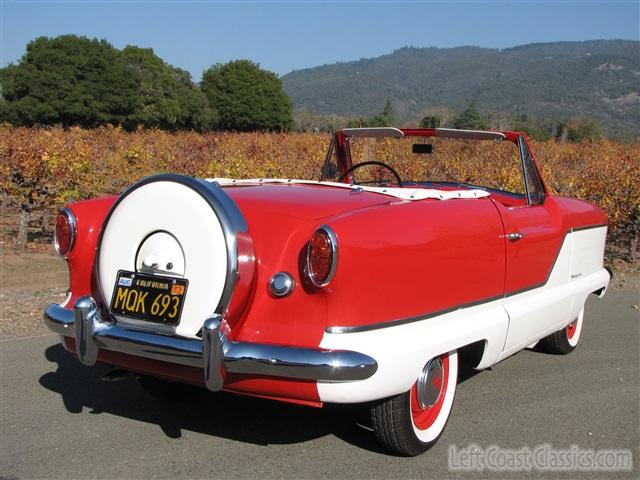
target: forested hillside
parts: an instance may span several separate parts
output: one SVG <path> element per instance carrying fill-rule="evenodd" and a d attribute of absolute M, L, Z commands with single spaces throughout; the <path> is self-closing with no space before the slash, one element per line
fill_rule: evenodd
<path fill-rule="evenodd" d="M 442 48 L 403 48 L 384 56 L 296 71 L 282 77 L 284 87 L 298 111 L 308 109 L 321 113 L 346 116 L 369 115 L 379 112 L 387 98 L 391 99 L 398 117 L 403 120 L 417 119 L 426 108 L 440 106 L 459 111 L 473 101 L 483 114 L 498 116 L 502 114 L 536 116 L 560 121 L 575 117 L 590 117 L 599 121 L 610 136 L 640 137 L 640 42 L 621 40 L 581 42 L 563 42 L 525 45 L 502 50 L 474 47 Z"/>

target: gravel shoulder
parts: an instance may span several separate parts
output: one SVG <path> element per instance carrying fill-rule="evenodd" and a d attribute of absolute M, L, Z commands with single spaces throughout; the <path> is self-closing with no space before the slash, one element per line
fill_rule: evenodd
<path fill-rule="evenodd" d="M 68 285 L 68 271 L 65 261 L 53 254 L 26 252 L 17 253 L 6 249 L 1 249 L 0 257 L 0 340 L 11 338 L 41 335 L 49 332 L 42 320 L 42 313 L 47 304 L 63 302 Z"/>

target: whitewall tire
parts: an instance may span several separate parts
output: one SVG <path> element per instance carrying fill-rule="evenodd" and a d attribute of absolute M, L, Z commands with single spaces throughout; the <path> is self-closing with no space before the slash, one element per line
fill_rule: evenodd
<path fill-rule="evenodd" d="M 584 307 L 583 307 L 575 320 L 564 328 L 546 337 L 539 342 L 543 350 L 550 353 L 557 354 L 567 354 L 574 350 L 578 344 L 581 334 L 584 316 Z"/>
<path fill-rule="evenodd" d="M 406 456 L 419 455 L 431 447 L 438 439 L 444 430 L 452 408 L 457 383 L 458 369 L 458 352 L 452 351 L 431 359 L 424 367 L 419 377 L 410 390 L 381 402 L 371 409 L 372 426 L 379 442 L 387 449 L 395 453 Z"/>

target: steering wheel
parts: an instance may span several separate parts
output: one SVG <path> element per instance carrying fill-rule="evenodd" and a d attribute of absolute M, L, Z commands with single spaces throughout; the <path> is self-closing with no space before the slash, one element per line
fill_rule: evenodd
<path fill-rule="evenodd" d="M 399 188 L 400 186 L 400 189 L 403 185 L 400 177 L 396 170 L 387 164 L 379 161 L 367 161 L 355 164 L 350 167 L 341 175 L 337 181 L 341 182 L 352 172 L 356 169 L 365 166 L 371 165 L 375 165 L 380 166 L 387 169 L 392 173 L 396 180 Z"/>

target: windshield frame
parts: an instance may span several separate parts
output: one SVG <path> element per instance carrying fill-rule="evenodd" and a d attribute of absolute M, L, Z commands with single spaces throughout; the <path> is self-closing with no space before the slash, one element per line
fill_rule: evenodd
<path fill-rule="evenodd" d="M 522 132 L 506 131 L 502 132 L 477 130 L 466 130 L 439 128 L 435 129 L 419 128 L 400 129 L 389 127 L 376 127 L 372 128 L 357 128 L 337 130 L 332 137 L 321 172 L 319 181 L 327 181 L 334 153 L 338 170 L 342 176 L 353 164 L 348 138 L 355 137 L 381 138 L 386 137 L 396 138 L 413 137 L 435 137 L 481 141 L 509 141 L 516 145 L 520 159 L 520 172 L 525 190 L 526 205 L 541 205 L 548 194 L 547 186 L 542 177 L 540 168 L 528 142 L 526 135 Z M 486 186 L 458 183 L 470 188 L 478 188 L 513 195 L 515 193 Z M 351 172 L 344 177 L 343 183 L 353 183 L 355 179 Z M 531 185 L 534 185 L 541 195 L 536 199 L 530 192 Z M 439 183 L 435 181 L 425 182 L 407 182 L 414 187 L 422 183 Z"/>

